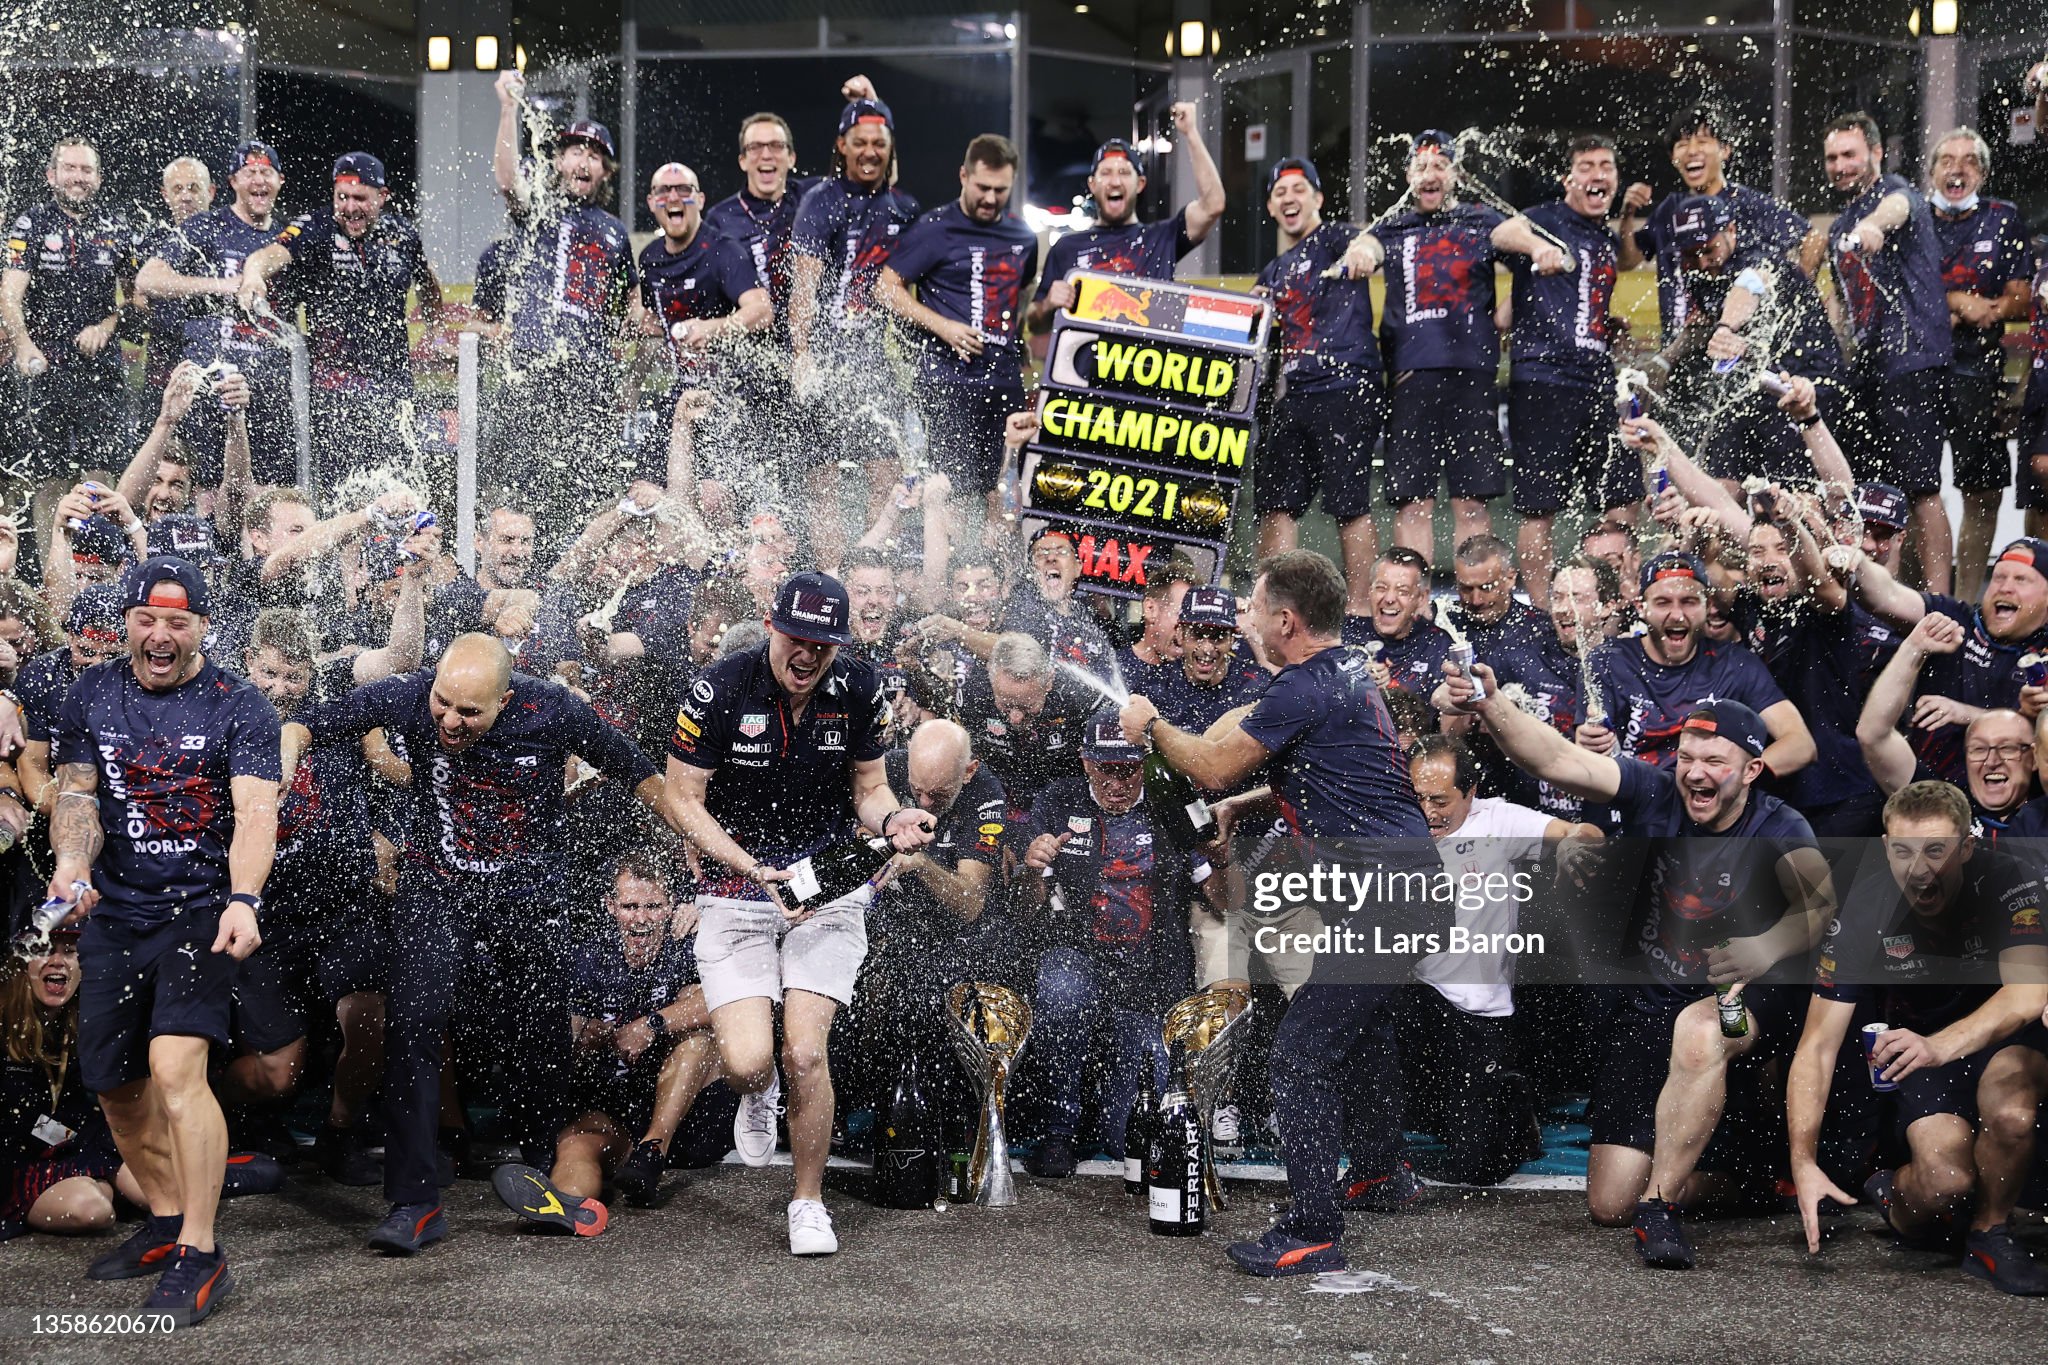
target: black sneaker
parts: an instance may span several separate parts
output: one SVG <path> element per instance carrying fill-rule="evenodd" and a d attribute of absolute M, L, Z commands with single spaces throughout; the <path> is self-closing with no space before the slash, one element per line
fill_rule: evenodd
<path fill-rule="evenodd" d="M 1243 1271 L 1263 1277 L 1275 1278 L 1339 1271 L 1348 1268 L 1348 1260 L 1342 1246 L 1335 1240 L 1309 1242 L 1295 1237 L 1276 1224 L 1256 1241 L 1239 1241 L 1226 1246 L 1227 1257 Z"/>
<path fill-rule="evenodd" d="M 1640 1201 L 1636 1207 L 1633 1229 L 1638 1257 L 1647 1266 L 1659 1268 L 1690 1269 L 1694 1264 L 1694 1252 L 1680 1226 L 1677 1206 L 1666 1201 Z"/>
<path fill-rule="evenodd" d="M 2006 1224 L 1998 1224 L 1988 1229 L 1971 1231 L 1966 1238 L 1963 1268 L 1970 1275 L 1987 1281 L 2003 1292 L 2014 1295 L 2037 1296 L 2048 1294 L 2048 1273 L 2035 1263 L 2027 1250 L 2013 1237 Z"/>
<path fill-rule="evenodd" d="M 182 1226 L 182 1214 L 162 1217 L 146 1216 L 141 1227 L 117 1247 L 92 1261 L 87 1272 L 88 1278 L 97 1281 L 132 1279 L 164 1272 L 176 1247 L 176 1239 Z"/>
<path fill-rule="evenodd" d="M 1358 1176 L 1347 1180 L 1342 1192 L 1342 1207 L 1347 1211 L 1391 1213 L 1411 1208 L 1425 1196 L 1426 1186 L 1404 1159 L 1387 1174 L 1374 1177 Z"/>
<path fill-rule="evenodd" d="M 370 1234 L 367 1244 L 371 1248 L 390 1255 L 409 1256 L 446 1237 L 446 1225 L 442 1207 L 438 1204 L 414 1203 L 394 1205 L 385 1218 Z"/>
<path fill-rule="evenodd" d="M 640 1207 L 652 1206 L 658 1198 L 661 1181 L 667 1165 L 667 1156 L 658 1141 L 646 1140 L 638 1144 L 613 1175 L 613 1183 L 629 1202 Z"/>
<path fill-rule="evenodd" d="M 579 1198 L 563 1191 L 546 1175 L 532 1166 L 510 1163 L 497 1167 L 491 1182 L 501 1201 L 524 1221 L 541 1230 L 590 1237 L 601 1235 L 608 1223 L 608 1209 L 595 1198 Z"/>
<path fill-rule="evenodd" d="M 224 1168 L 221 1198 L 228 1199 L 273 1193 L 283 1186 L 285 1175 L 282 1164 L 272 1156 L 255 1152 L 235 1152 L 227 1157 Z"/>
<path fill-rule="evenodd" d="M 177 1245 L 169 1265 L 141 1310 L 146 1314 L 168 1316 L 174 1328 L 192 1327 L 204 1320 L 234 1287 L 224 1252 L 218 1248 L 205 1254 L 189 1246 Z"/>
<path fill-rule="evenodd" d="M 315 1160 L 329 1178 L 341 1184 L 357 1187 L 380 1185 L 383 1179 L 382 1162 L 361 1143 L 355 1130 L 323 1125 L 315 1143 Z"/>
<path fill-rule="evenodd" d="M 1041 1140 L 1026 1164 L 1029 1173 L 1039 1178 L 1054 1179 L 1070 1178 L 1075 1174 L 1076 1158 L 1071 1139 L 1059 1136 L 1049 1136 Z"/>

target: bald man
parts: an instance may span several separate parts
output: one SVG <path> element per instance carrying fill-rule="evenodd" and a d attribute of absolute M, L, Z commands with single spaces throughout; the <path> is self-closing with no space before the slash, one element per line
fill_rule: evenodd
<path fill-rule="evenodd" d="M 557 684 L 514 671 L 505 646 L 491 635 L 467 634 L 452 642 L 436 669 L 385 679 L 312 711 L 285 731 L 287 767 L 310 742 L 357 742 L 374 728 L 398 739 L 413 765 L 414 804 L 393 919 L 384 1093 L 389 1116 L 385 1184 L 392 1211 L 370 1236 L 373 1249 L 407 1256 L 447 1235 L 435 1178 L 435 1125 L 444 1038 L 451 1022 L 503 1018 L 508 1036 L 457 1037 L 458 1050 L 502 1057 L 514 1082 L 508 1109 L 533 1165 L 548 1166 L 553 1137 L 567 1117 L 567 910 L 563 880 L 566 762 L 575 755 L 659 810 L 664 783 L 646 757 L 587 703 Z M 512 1008 L 474 1009 L 478 996 L 495 991 Z"/>

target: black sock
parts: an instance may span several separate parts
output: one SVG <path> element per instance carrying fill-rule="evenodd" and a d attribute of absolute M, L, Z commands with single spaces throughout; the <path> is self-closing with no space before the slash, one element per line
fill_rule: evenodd
<path fill-rule="evenodd" d="M 159 1215 L 152 1213 L 148 1216 L 150 1225 L 160 1236 L 175 1240 L 182 1228 L 183 1214 L 179 1213 L 167 1215 Z"/>

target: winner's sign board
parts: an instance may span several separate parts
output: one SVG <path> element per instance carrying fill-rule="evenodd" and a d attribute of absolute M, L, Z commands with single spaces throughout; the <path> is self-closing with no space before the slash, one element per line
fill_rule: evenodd
<path fill-rule="evenodd" d="M 1026 448 L 1020 473 L 1027 535 L 1045 523 L 1071 530 L 1082 553 L 1083 586 L 1126 598 L 1142 593 L 1151 570 L 1179 550 L 1212 582 L 1219 576 L 1238 497 L 1253 465 L 1257 436 L 1253 413 L 1263 369 L 1270 315 L 1263 300 L 1218 290 L 1083 272 L 1074 276 L 1075 300 L 1057 316 L 1041 384 L 1038 438 Z"/>

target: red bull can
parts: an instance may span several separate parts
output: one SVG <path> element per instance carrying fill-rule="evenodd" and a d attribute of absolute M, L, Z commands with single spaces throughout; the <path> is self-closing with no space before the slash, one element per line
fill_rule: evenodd
<path fill-rule="evenodd" d="M 2019 664 L 2028 687 L 2048 687 L 2048 656 L 2030 652 L 2021 657 Z"/>
<path fill-rule="evenodd" d="M 1472 674 L 1472 665 L 1475 661 L 1476 653 L 1475 647 L 1469 642 L 1461 641 L 1450 646 L 1447 652 L 1447 660 L 1460 670 L 1461 675 L 1471 679 L 1474 689 L 1472 701 L 1476 702 L 1484 699 L 1486 695 L 1484 684 Z"/>
<path fill-rule="evenodd" d="M 1890 1092 L 1898 1090 L 1898 1082 L 1884 1078 L 1880 1065 L 1874 1058 L 1874 1049 L 1877 1041 L 1882 1034 L 1889 1031 L 1889 1025 L 1884 1023 L 1873 1023 L 1864 1026 L 1862 1030 L 1863 1044 L 1873 1090 L 1880 1092 Z"/>

